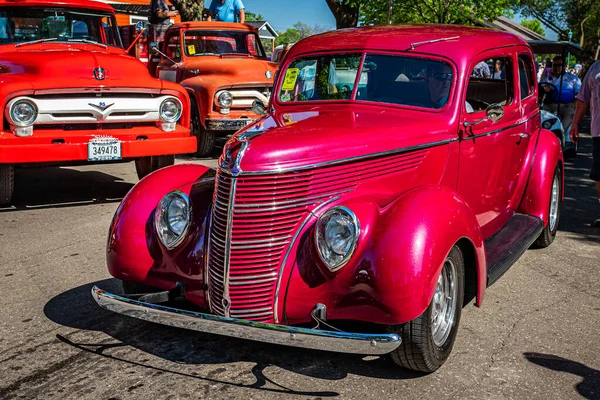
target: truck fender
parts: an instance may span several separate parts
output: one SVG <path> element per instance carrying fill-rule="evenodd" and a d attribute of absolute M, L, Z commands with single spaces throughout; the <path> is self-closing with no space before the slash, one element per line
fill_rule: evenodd
<path fill-rule="evenodd" d="M 548 202 L 552 185 L 552 180 L 555 168 L 558 164 L 561 170 L 562 180 L 561 200 L 564 200 L 564 163 L 561 145 L 557 137 L 551 131 L 541 128 L 536 145 L 534 157 L 532 165 L 524 195 L 518 208 L 518 212 L 538 217 L 544 221 L 544 226 L 547 226 L 549 219 L 549 207 Z"/>
<path fill-rule="evenodd" d="M 372 250 L 375 254 L 378 292 L 384 297 L 377 296 L 388 306 L 395 309 L 394 313 L 397 320 L 410 321 L 422 314 L 428 306 L 434 293 L 438 277 L 445 259 L 453 246 L 460 241 L 463 252 L 472 252 L 464 255 L 466 260 L 473 260 L 472 265 L 465 264 L 465 277 L 470 273 L 466 270 L 471 268 L 476 271 L 477 305 L 481 305 L 486 284 L 487 269 L 482 235 L 474 213 L 458 194 L 449 188 L 438 186 L 426 186 L 411 191 L 403 195 L 392 204 L 374 231 Z"/>
<path fill-rule="evenodd" d="M 143 282 L 151 269 L 162 255 L 162 251 L 158 247 L 154 232 L 154 212 L 162 197 L 173 190 L 180 190 L 188 195 L 192 203 L 192 225 L 202 224 L 212 199 L 215 171 L 207 166 L 195 164 L 179 164 L 160 169 L 148 175 L 135 185 L 123 199 L 114 216 L 110 226 L 106 252 L 108 270 L 112 276 L 126 281 L 137 282 Z M 189 229 L 191 236 L 195 229 Z"/>

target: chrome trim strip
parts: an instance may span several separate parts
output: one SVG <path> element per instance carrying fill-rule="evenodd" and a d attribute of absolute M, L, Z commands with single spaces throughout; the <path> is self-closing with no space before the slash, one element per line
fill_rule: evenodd
<path fill-rule="evenodd" d="M 326 198 L 332 196 L 339 195 L 347 192 L 351 190 L 345 190 L 331 193 L 324 193 L 320 195 L 309 197 L 303 197 L 299 199 L 286 201 L 266 203 L 259 203 L 241 204 L 236 208 L 236 212 L 240 212 L 240 209 L 250 208 L 254 208 L 263 207 L 274 204 L 278 207 L 284 205 L 295 205 L 299 204 L 301 205 L 306 202 L 310 200 L 314 200 Z"/>
<path fill-rule="evenodd" d="M 243 281 L 234 281 L 230 282 L 231 287 L 232 286 L 244 286 L 258 284 L 262 284 L 271 282 L 276 280 L 278 278 L 275 276 L 269 276 L 271 277 L 266 277 L 262 279 L 251 280 Z"/>
<path fill-rule="evenodd" d="M 230 317 L 230 312 L 231 300 L 229 296 L 229 276 L 230 264 L 232 225 L 233 227 L 233 211 L 237 178 L 231 178 L 231 185 L 229 201 L 227 213 L 227 227 L 225 235 L 224 274 L 223 305 L 225 309 L 225 316 Z"/>
<path fill-rule="evenodd" d="M 207 309 L 213 311 L 210 299 L 209 276 L 210 251 L 211 247 L 212 223 L 213 215 L 213 211 L 212 206 L 209 210 L 209 213 L 206 234 L 207 238 L 206 249 L 204 264 L 204 280 L 205 300 L 207 305 Z M 216 178 L 215 180 L 215 187 L 216 185 Z"/>
<path fill-rule="evenodd" d="M 308 215 L 297 230 L 287 250 L 282 262 L 279 266 L 279 270 L 276 288 L 274 298 L 274 319 L 275 323 L 279 323 L 278 308 L 278 304 L 280 288 L 283 273 L 287 260 L 296 241 L 301 232 L 310 219 L 314 216 L 316 217 L 314 213 L 325 206 L 339 199 L 341 196 L 336 196 L 321 204 L 311 211 L 310 210 Z"/>
<path fill-rule="evenodd" d="M 239 245 L 241 246 L 234 245 L 232 246 L 236 249 L 260 249 L 272 247 L 277 247 L 286 245 L 288 243 L 288 239 L 283 241 L 279 241 L 270 243 L 259 244 L 255 245 Z"/>
<path fill-rule="evenodd" d="M 239 171 L 235 176 L 250 176 L 276 174 L 289 172 L 293 172 L 334 165 L 382 156 L 387 156 L 406 153 L 413 151 L 426 149 L 448 144 L 459 140 L 459 138 L 454 138 L 435 142 L 398 149 L 352 157 L 337 160 L 314 164 L 311 164 L 299 167 L 291 167 L 272 170 L 248 172 Z M 223 171 L 233 174 L 233 172 L 223 168 Z"/>
<path fill-rule="evenodd" d="M 237 214 L 244 214 L 257 213 L 267 211 L 277 211 L 284 210 L 301 206 L 306 206 L 320 203 L 326 200 L 323 199 L 318 201 L 312 200 L 299 203 L 291 205 L 280 207 L 274 206 L 276 207 L 257 209 L 252 209 L 240 211 L 236 211 Z M 327 196 L 336 195 L 340 195 L 344 193 L 352 192 L 352 188 L 347 190 L 333 193 Z M 327 197 L 325 196 L 319 196 L 322 197 Z"/>
<path fill-rule="evenodd" d="M 243 241 L 237 241 L 233 242 L 232 240 L 232 245 L 243 245 L 254 244 L 267 243 L 271 243 L 280 241 L 284 241 L 293 237 L 291 236 L 284 236 L 282 237 L 275 237 L 268 239 L 257 240 Z"/>
<path fill-rule="evenodd" d="M 541 113 L 538 110 L 538 112 L 523 121 L 517 123 L 506 127 L 494 130 L 480 134 L 477 135 L 467 136 L 462 139 L 463 141 L 470 140 L 474 140 L 477 138 L 488 136 L 501 132 L 505 130 L 512 129 L 524 124 L 528 122 L 537 116 L 537 115 Z"/>
<path fill-rule="evenodd" d="M 379 355 L 388 353 L 396 349 L 401 343 L 401 338 L 395 334 L 368 334 L 310 329 L 298 327 L 263 323 L 202 313 L 142 302 L 106 292 L 94 286 L 91 291 L 92 296 L 99 306 L 111 311 L 131 317 L 147 321 L 190 330 L 268 343 L 335 352 L 371 355 Z"/>
<path fill-rule="evenodd" d="M 250 318 L 265 317 L 269 316 L 273 314 L 271 310 L 267 312 L 253 313 L 232 313 L 232 316 L 236 318 Z"/>

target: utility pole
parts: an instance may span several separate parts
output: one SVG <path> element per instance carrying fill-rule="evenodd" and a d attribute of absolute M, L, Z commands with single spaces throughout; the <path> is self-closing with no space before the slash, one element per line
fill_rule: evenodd
<path fill-rule="evenodd" d="M 391 24 L 392 22 L 392 16 L 393 0 L 389 0 L 388 20 L 388 24 Z"/>

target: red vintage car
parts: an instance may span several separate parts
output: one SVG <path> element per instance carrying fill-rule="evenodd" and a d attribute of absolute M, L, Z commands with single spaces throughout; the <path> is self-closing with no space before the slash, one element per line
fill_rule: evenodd
<path fill-rule="evenodd" d="M 29 165 L 66 165 L 135 160 L 136 168 L 140 178 L 161 167 L 174 164 L 174 154 L 193 153 L 196 149 L 196 141 L 190 132 L 189 95 L 180 85 L 152 78 L 144 65 L 133 57 L 128 56 L 122 47 L 113 7 L 100 2 L 79 0 L 0 0 L 0 105 L 3 111 L 3 123 L 0 129 L 0 205 L 10 204 L 14 188 L 14 167 Z"/>
<path fill-rule="evenodd" d="M 438 369 L 449 356 L 456 337 L 463 306 L 473 299 L 481 306 L 486 288 L 503 275 L 532 244 L 542 248 L 554 242 L 563 190 L 563 158 L 558 137 L 541 127 L 533 55 L 527 43 L 512 34 L 490 30 L 450 26 L 386 26 L 337 31 L 308 38 L 294 45 L 285 59 L 265 116 L 233 136 L 227 143 L 216 170 L 200 165 L 180 165 L 159 170 L 137 184 L 119 206 L 109 230 L 107 262 L 110 273 L 123 281 L 124 296 L 93 288 L 93 296 L 102 307 L 140 319 L 194 330 L 301 347 L 362 354 L 389 354 L 402 367 L 429 372 Z M 502 60 L 506 73 L 493 79 L 480 76 L 484 64 Z M 173 308 L 161 302 L 181 298 L 201 309 Z"/>

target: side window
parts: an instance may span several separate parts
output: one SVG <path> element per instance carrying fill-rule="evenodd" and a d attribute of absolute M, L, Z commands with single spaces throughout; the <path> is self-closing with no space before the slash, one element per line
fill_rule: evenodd
<path fill-rule="evenodd" d="M 534 93 L 534 83 L 533 72 L 531 64 L 531 60 L 528 56 L 522 55 L 518 57 L 519 63 L 519 84 L 521 95 L 521 99 L 525 98 Z"/>
<path fill-rule="evenodd" d="M 468 114 L 485 110 L 489 105 L 495 103 L 503 105 L 507 105 L 511 103 L 513 98 L 512 74 L 511 59 L 503 57 L 481 60 L 475 65 L 470 77 L 467 92 L 465 108 Z"/>
<path fill-rule="evenodd" d="M 181 61 L 181 53 L 179 35 L 177 34 L 173 34 L 166 39 L 166 44 L 165 53 L 168 57 L 177 62 Z"/>

